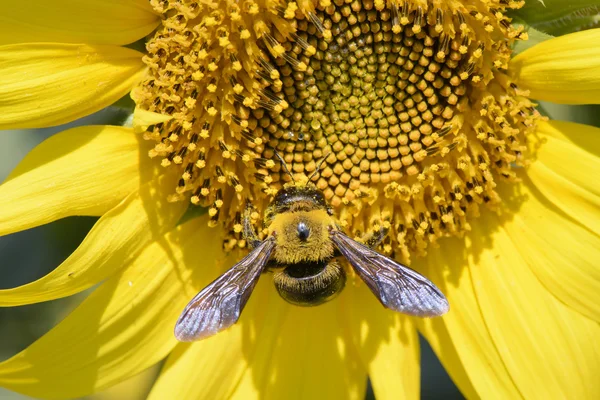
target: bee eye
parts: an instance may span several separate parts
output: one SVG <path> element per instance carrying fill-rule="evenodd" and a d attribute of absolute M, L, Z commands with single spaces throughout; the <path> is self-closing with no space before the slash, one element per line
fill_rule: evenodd
<path fill-rule="evenodd" d="M 303 222 L 299 222 L 297 226 L 297 230 L 298 236 L 301 241 L 306 241 L 308 237 L 310 234 L 310 230 L 307 225 Z"/>

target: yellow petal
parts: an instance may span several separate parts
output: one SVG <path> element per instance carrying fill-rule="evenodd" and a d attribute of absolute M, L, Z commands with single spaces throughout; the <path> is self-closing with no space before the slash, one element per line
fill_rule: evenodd
<path fill-rule="evenodd" d="M 600 397 L 600 382 L 597 378 L 600 371 L 600 341 L 600 325 L 574 311 L 554 297 L 533 273 L 523 253 L 546 249 L 528 248 L 519 242 L 521 236 L 511 236 L 501 224 L 502 220 L 491 213 L 486 213 L 473 224 L 472 236 L 486 239 L 474 241 L 471 251 L 474 255 L 466 261 L 481 315 L 506 368 L 524 398 L 567 398 L 590 399 Z M 600 292 L 595 295 L 595 302 L 600 302 Z M 563 243 L 556 243 L 557 248 Z"/>
<path fill-rule="evenodd" d="M 36 128 L 59 125 L 93 113 L 113 103 L 127 93 L 140 78 L 145 68 L 142 59 L 142 54 L 132 49 L 106 45 L 89 45 L 50 43 L 29 43 L 0 46 L 0 129 Z"/>
<path fill-rule="evenodd" d="M 4 2 L 0 16 L 0 44 L 35 42 L 55 42 L 101 44 L 128 44 L 142 38 L 153 30 L 158 24 L 160 19 L 153 11 L 148 0 L 54 0 L 50 3 L 46 0 L 30 0 L 25 4 L 18 2 Z"/>
<path fill-rule="evenodd" d="M 151 400 L 168 398 L 195 399 L 231 398 L 236 399 L 302 399 L 315 398 L 338 399 L 364 399 L 366 372 L 343 325 L 339 299 L 320 307 L 302 308 L 292 306 L 284 302 L 274 291 L 271 275 L 263 275 L 245 310 L 239 323 L 212 338 L 189 345 L 179 345 L 168 360 L 150 396 Z M 231 259 L 226 266 L 233 264 Z"/>
<path fill-rule="evenodd" d="M 10 359 L 0 364 L 0 386 L 31 396 L 43 398 L 74 398 L 94 392 L 130 377 L 159 361 L 168 354 L 177 343 L 173 333 L 173 327 L 179 314 L 189 299 L 188 286 L 192 276 L 202 274 L 206 260 L 214 260 L 221 255 L 221 235 L 206 227 L 206 221 L 197 219 L 180 226 L 174 231 L 146 247 L 124 272 L 111 278 L 95 291 L 73 312 L 52 330 L 26 349 Z"/>
<path fill-rule="evenodd" d="M 228 399 L 238 387 L 243 375 L 256 366 L 256 359 L 264 359 L 263 351 L 270 355 L 270 348 L 277 339 L 284 313 L 290 308 L 282 303 L 274 289 L 271 277 L 265 274 L 259 282 L 242 314 L 239 322 L 232 327 L 208 339 L 190 344 L 181 344 L 177 346 L 167 360 L 160 375 L 151 392 L 148 400 L 177 399 Z M 203 287 L 222 272 L 211 266 L 203 266 L 203 272 L 199 287 Z M 259 390 L 251 386 L 250 391 L 256 396 Z M 231 256 L 225 268 L 234 262 Z M 189 299 L 196 293 L 189 293 Z"/>
<path fill-rule="evenodd" d="M 600 140 L 598 140 L 599 129 L 593 126 L 565 121 L 552 120 L 548 121 L 539 121 L 536 130 L 537 132 L 544 136 L 550 136 L 572 144 L 596 156 L 600 156 Z M 536 151 L 543 150 L 538 146 Z"/>
<path fill-rule="evenodd" d="M 290 306 L 285 319 L 279 326 L 276 338 L 270 342 L 259 340 L 251 367 L 246 371 L 231 399 L 284 399 L 288 400 L 301 399 L 364 399 L 366 387 L 367 374 L 343 325 L 343 315 L 340 308 L 340 298 L 324 305 L 306 308 Z"/>
<path fill-rule="evenodd" d="M 173 118 L 173 116 L 161 114 L 141 109 L 137 107 L 134 109 L 133 120 L 133 128 L 136 133 L 140 133 L 145 132 L 150 125 L 154 125 L 159 123 L 163 123 Z"/>
<path fill-rule="evenodd" d="M 519 87 L 529 90 L 532 98 L 564 104 L 600 104 L 600 29 L 591 29 L 580 32 L 565 35 L 541 42 L 519 54 L 509 63 L 509 68 L 513 73 L 517 80 Z"/>
<path fill-rule="evenodd" d="M 380 304 L 364 284 L 353 285 L 349 284 L 346 289 L 347 295 L 343 299 L 344 312 L 347 319 L 347 330 L 363 364 L 367 369 L 375 395 L 378 400 L 392 399 L 396 400 L 405 399 L 420 399 L 420 366 L 419 343 L 417 332 L 411 320 L 407 317 L 386 309 Z"/>
<path fill-rule="evenodd" d="M 600 322 L 600 270 L 597 265 L 600 258 L 600 236 L 591 232 L 585 225 L 578 223 L 564 214 L 530 183 L 525 185 L 520 185 L 516 191 L 511 193 L 512 188 L 507 185 L 500 186 L 500 194 L 505 199 L 525 199 L 525 201 L 517 201 L 508 204 L 516 213 L 505 222 L 503 228 L 513 241 L 521 255 L 544 286 L 557 298 L 574 309 L 592 319 Z"/>
<path fill-rule="evenodd" d="M 425 259 L 418 259 L 414 266 L 428 278 L 434 282 L 448 298 L 450 305 L 450 312 L 441 318 L 425 319 L 416 319 L 419 329 L 428 340 L 443 365 L 457 386 L 467 398 L 480 398 L 493 393 L 498 399 L 517 399 L 522 397 L 505 366 L 488 330 L 473 290 L 474 283 L 471 277 L 467 266 L 477 254 L 470 254 L 472 245 L 466 245 L 473 239 L 469 237 L 466 241 L 456 238 L 446 239 L 441 242 L 440 248 L 430 250 Z"/>
<path fill-rule="evenodd" d="M 567 122 L 552 121 L 539 123 L 537 131 L 543 139 L 535 153 L 536 159 L 528 169 L 527 173 L 538 190 L 560 209 L 585 227 L 600 235 L 600 186 L 597 181 L 600 174 L 600 129 L 591 126 Z"/>
<path fill-rule="evenodd" d="M 173 228 L 187 207 L 187 202 L 169 203 L 166 198 L 175 185 L 176 176 L 163 176 L 142 186 L 98 220 L 79 247 L 58 267 L 47 275 L 34 282 L 12 289 L 0 290 L 0 306 L 12 306 L 35 303 L 68 296 L 86 289 L 101 281 L 117 271 L 133 259 L 150 241 L 155 240 Z"/>
<path fill-rule="evenodd" d="M 0 235 L 6 234 L 45 224 L 64 217 L 77 215 L 100 216 L 115 206 L 141 185 L 140 169 L 151 168 L 146 153 L 149 146 L 129 128 L 110 126 L 85 126 L 67 130 L 52 136 L 32 150 L 20 163 L 0 187 Z"/>

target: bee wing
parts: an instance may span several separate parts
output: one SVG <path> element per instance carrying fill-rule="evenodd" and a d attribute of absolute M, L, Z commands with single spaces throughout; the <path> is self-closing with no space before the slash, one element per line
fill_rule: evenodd
<path fill-rule="evenodd" d="M 342 254 L 350 263 L 354 269 L 384 306 L 390 309 L 411 315 L 422 317 L 430 317 L 444 315 L 449 309 L 448 301 L 438 288 L 430 281 L 415 271 L 375 251 L 364 245 L 353 240 L 340 231 L 331 231 L 332 240 Z"/>
<path fill-rule="evenodd" d="M 272 237 L 263 241 L 242 260 L 224 273 L 201 291 L 191 300 L 182 313 L 175 326 L 175 336 L 179 341 L 188 342 L 203 339 L 213 335 L 227 328 L 236 323 L 268 260 L 276 244 Z"/>

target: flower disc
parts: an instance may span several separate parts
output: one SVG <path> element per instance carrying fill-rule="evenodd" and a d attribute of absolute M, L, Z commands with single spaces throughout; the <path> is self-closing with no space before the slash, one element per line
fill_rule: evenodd
<path fill-rule="evenodd" d="M 356 236 L 388 221 L 392 229 L 383 249 L 408 259 L 409 251 L 420 251 L 441 236 L 459 234 L 469 227 L 466 217 L 484 203 L 494 206 L 501 202 L 494 190 L 497 177 L 514 178 L 513 166 L 524 164 L 524 135 L 532 132 L 538 115 L 532 104 L 511 80 L 507 71 L 512 42 L 527 35 L 511 26 L 504 9 L 521 5 L 513 2 L 506 5 L 479 1 L 465 3 L 458 1 L 310 1 L 284 2 L 255 0 L 206 2 L 164 0 L 151 2 L 165 17 L 163 26 L 147 44 L 149 75 L 132 94 L 139 109 L 173 117 L 146 130 L 146 137 L 157 142 L 150 156 L 162 157 L 162 165 L 181 169 L 181 178 L 173 200 L 190 198 L 192 203 L 208 206 L 213 223 L 222 222 L 232 231 L 227 246 L 242 246 L 240 216 L 248 199 L 262 212 L 273 194 L 290 178 L 276 159 L 276 151 L 285 161 L 297 180 L 310 178 L 335 208 L 342 224 Z"/>

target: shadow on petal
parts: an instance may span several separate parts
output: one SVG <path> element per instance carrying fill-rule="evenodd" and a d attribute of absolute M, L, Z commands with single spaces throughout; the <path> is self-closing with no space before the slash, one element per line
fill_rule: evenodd
<path fill-rule="evenodd" d="M 121 273 L 112 277 L 89 296 L 79 307 L 48 333 L 25 350 L 4 362 L 0 363 L 0 384 L 9 389 L 32 396 L 47 398 L 71 398 L 90 394 L 130 377 L 159 361 L 169 353 L 177 343 L 172 332 L 175 321 L 189 298 L 187 294 L 194 277 L 206 273 L 206 268 L 213 269 L 215 260 L 221 257 L 221 234 L 216 234 L 206 227 L 206 220 L 198 219 L 180 226 L 160 240 L 149 244 L 133 262 Z M 213 262 L 203 268 L 203 261 L 208 259 Z M 199 251 L 192 251 L 200 243 Z"/>

